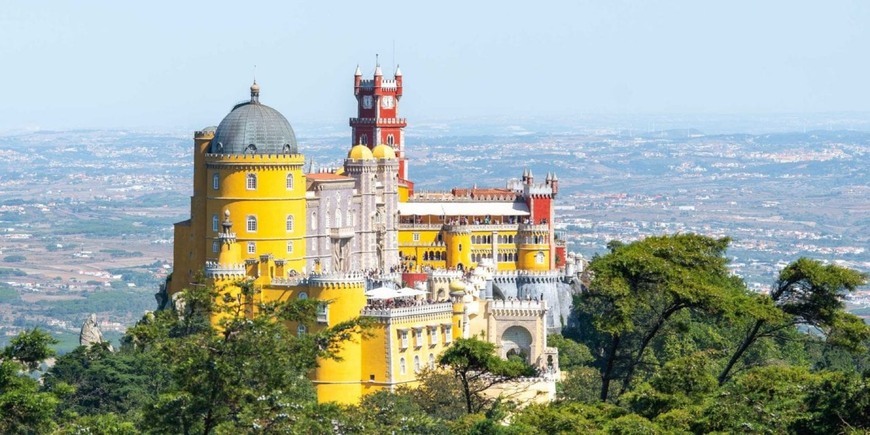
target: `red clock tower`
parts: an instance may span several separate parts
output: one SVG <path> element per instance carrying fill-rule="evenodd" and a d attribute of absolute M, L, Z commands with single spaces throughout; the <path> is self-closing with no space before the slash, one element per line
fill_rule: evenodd
<path fill-rule="evenodd" d="M 408 180 L 404 146 L 404 128 L 406 124 L 405 118 L 398 118 L 398 108 L 402 93 L 402 73 L 397 65 L 393 80 L 384 78 L 379 63 L 376 66 L 373 79 L 363 79 L 361 69 L 357 66 L 354 77 L 354 94 L 357 100 L 357 117 L 350 118 L 349 122 L 352 129 L 352 145 L 363 144 L 371 148 L 379 144 L 387 144 L 393 148 L 399 161 L 399 178 L 402 182 Z"/>

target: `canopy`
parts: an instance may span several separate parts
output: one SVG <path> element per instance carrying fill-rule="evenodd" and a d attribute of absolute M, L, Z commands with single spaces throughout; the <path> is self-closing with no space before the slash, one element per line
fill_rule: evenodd
<path fill-rule="evenodd" d="M 422 202 L 414 201 L 412 202 L 400 202 L 398 205 L 400 215 L 405 216 L 415 215 L 420 216 L 432 215 L 437 216 L 530 216 L 528 206 L 522 202 L 468 201 L 433 201 Z"/>
<path fill-rule="evenodd" d="M 398 297 L 398 290 L 392 288 L 386 287 L 379 287 L 368 291 L 364 294 L 370 299 L 389 299 L 393 298 Z"/>
<path fill-rule="evenodd" d="M 410 288 L 394 289 L 387 287 L 380 287 L 368 291 L 364 294 L 370 299 L 390 299 L 402 297 L 410 297 L 427 294 L 427 292 Z"/>
<path fill-rule="evenodd" d="M 399 296 L 411 296 L 426 295 L 427 293 L 426 291 L 405 287 L 398 290 Z"/>

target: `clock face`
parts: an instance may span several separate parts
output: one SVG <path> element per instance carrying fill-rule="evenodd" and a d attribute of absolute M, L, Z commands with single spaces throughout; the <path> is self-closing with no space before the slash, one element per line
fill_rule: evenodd
<path fill-rule="evenodd" d="M 381 100 L 381 107 L 387 109 L 392 108 L 394 105 L 394 100 L 392 96 L 383 96 Z"/>
<path fill-rule="evenodd" d="M 362 101 L 362 105 L 364 109 L 371 109 L 373 105 L 373 97 L 370 95 L 364 95 Z"/>

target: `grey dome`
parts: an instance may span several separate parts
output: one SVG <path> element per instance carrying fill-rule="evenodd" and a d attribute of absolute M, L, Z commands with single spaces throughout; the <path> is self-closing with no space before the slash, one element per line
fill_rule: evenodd
<path fill-rule="evenodd" d="M 296 137 L 291 125 L 283 115 L 273 108 L 259 103 L 259 87 L 255 83 L 251 88 L 251 101 L 236 105 L 232 110 L 220 123 L 216 130 L 209 149 L 209 153 L 222 154 L 298 154 Z"/>

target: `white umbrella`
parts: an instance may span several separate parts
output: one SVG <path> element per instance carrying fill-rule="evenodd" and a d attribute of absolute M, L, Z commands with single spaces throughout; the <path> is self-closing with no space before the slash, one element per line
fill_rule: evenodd
<path fill-rule="evenodd" d="M 400 296 L 413 296 L 424 295 L 429 294 L 425 291 L 419 290 L 406 287 L 399 289 L 398 292 Z"/>
<path fill-rule="evenodd" d="M 397 290 L 387 287 L 381 287 L 370 290 L 364 294 L 370 299 L 389 299 L 401 296 Z"/>

